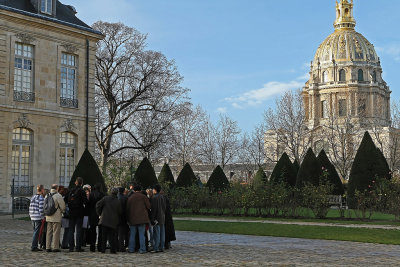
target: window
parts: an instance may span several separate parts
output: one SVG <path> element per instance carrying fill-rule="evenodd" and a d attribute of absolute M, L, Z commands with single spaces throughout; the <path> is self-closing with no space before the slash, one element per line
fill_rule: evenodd
<path fill-rule="evenodd" d="M 77 62 L 76 56 L 66 53 L 62 53 L 61 64 L 61 93 L 60 102 L 62 106 L 69 107 L 73 107 L 78 108 L 78 102 L 76 92 L 76 76 Z"/>
<path fill-rule="evenodd" d="M 326 71 L 324 71 L 322 75 L 322 82 L 324 83 L 328 82 L 328 72 Z"/>
<path fill-rule="evenodd" d="M 31 156 L 32 134 L 28 129 L 24 128 L 17 128 L 13 130 L 12 153 L 12 178 L 14 179 L 16 188 L 24 187 L 28 187 L 30 184 L 30 172 Z"/>
<path fill-rule="evenodd" d="M 75 167 L 75 135 L 71 133 L 67 132 L 62 132 L 60 138 L 60 185 L 63 185 L 67 187 L 69 186 L 69 183 L 74 171 Z"/>
<path fill-rule="evenodd" d="M 319 154 L 323 149 L 327 154 L 329 151 L 329 144 L 323 140 L 319 140 L 314 143 L 314 149 L 315 153 Z"/>
<path fill-rule="evenodd" d="M 52 14 L 52 1 L 54 0 L 41 0 L 41 12 L 43 13 Z"/>
<path fill-rule="evenodd" d="M 19 101 L 34 101 L 33 84 L 33 46 L 20 43 L 15 43 L 15 51 L 14 74 L 14 100 Z"/>
<path fill-rule="evenodd" d="M 364 81 L 364 78 L 363 71 L 364 70 L 360 69 L 358 71 L 358 80 L 359 82 Z"/>
<path fill-rule="evenodd" d="M 345 70 L 343 69 L 342 68 L 339 72 L 339 81 L 341 81 L 341 82 L 346 80 L 345 74 Z"/>
<path fill-rule="evenodd" d="M 322 118 L 326 118 L 328 117 L 327 106 L 327 101 L 323 100 L 325 101 L 321 101 L 321 116 Z"/>
<path fill-rule="evenodd" d="M 377 82 L 377 75 L 376 71 L 373 71 L 373 73 L 372 78 L 373 82 Z"/>
<path fill-rule="evenodd" d="M 338 101 L 339 111 L 339 116 L 342 117 L 347 116 L 347 103 L 346 99 L 341 99 Z"/>

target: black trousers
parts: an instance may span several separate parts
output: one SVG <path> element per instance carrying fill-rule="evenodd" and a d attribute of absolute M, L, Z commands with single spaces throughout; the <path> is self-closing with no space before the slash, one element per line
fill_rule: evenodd
<path fill-rule="evenodd" d="M 110 247 L 111 252 L 116 252 L 117 250 L 117 233 L 115 229 L 105 226 L 101 226 L 101 236 L 102 234 L 101 243 L 101 252 L 105 252 L 106 248 L 107 240 L 109 241 Z"/>
<path fill-rule="evenodd" d="M 94 251 L 96 247 L 96 238 L 97 240 L 97 250 L 100 251 L 102 250 L 101 246 L 102 242 L 101 243 L 102 237 L 101 230 L 101 226 L 91 226 L 88 230 L 88 235 L 90 247 L 91 250 Z M 98 228 L 98 234 L 96 231 Z"/>
<path fill-rule="evenodd" d="M 126 247 L 128 246 L 129 242 L 128 234 L 129 228 L 127 224 L 122 224 L 118 226 L 118 249 L 120 252 L 125 251 Z"/>

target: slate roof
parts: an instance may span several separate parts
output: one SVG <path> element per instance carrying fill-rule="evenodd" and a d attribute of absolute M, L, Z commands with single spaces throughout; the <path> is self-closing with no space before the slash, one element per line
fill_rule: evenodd
<path fill-rule="evenodd" d="M 59 1 L 57 1 L 56 12 L 56 17 L 52 16 L 43 14 L 37 12 L 34 6 L 32 5 L 30 0 L 0 0 L 0 9 L 1 9 L 33 17 L 39 18 L 44 20 L 53 22 L 76 28 L 97 34 L 102 34 L 99 32 L 94 30 L 78 18 L 75 15 L 74 11 L 68 6 L 63 4 Z"/>

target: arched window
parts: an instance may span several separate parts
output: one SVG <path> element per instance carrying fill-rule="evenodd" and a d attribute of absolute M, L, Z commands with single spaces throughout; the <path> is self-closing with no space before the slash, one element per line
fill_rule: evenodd
<path fill-rule="evenodd" d="M 339 71 L 339 81 L 344 82 L 342 81 L 346 81 L 345 72 L 345 71 L 346 70 L 342 69 L 340 70 Z"/>
<path fill-rule="evenodd" d="M 373 75 L 372 76 L 373 82 L 377 82 L 377 75 L 376 71 L 373 71 Z"/>
<path fill-rule="evenodd" d="M 329 147 L 328 143 L 323 140 L 319 140 L 314 143 L 314 149 L 315 153 L 319 154 L 323 149 L 327 154 L 329 151 Z"/>
<path fill-rule="evenodd" d="M 12 177 L 15 182 L 15 190 L 19 190 L 22 187 L 28 187 L 30 184 L 30 177 L 31 157 L 32 135 L 33 135 L 31 131 L 25 128 L 16 128 L 13 130 L 12 145 Z"/>
<path fill-rule="evenodd" d="M 359 69 L 358 72 L 358 80 L 359 82 L 364 81 L 364 74 L 362 69 Z"/>
<path fill-rule="evenodd" d="M 67 186 L 69 186 L 69 183 L 75 168 L 75 153 L 76 139 L 75 135 L 69 132 L 62 132 L 60 136 L 60 185 Z"/>
<path fill-rule="evenodd" d="M 328 82 L 328 72 L 326 71 L 324 71 L 322 75 L 322 82 L 324 83 Z"/>

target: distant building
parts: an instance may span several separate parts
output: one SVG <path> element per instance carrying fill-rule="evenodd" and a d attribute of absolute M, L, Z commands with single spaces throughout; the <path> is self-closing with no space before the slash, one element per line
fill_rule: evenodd
<path fill-rule="evenodd" d="M 94 30 L 77 18 L 75 8 L 61 3 L 55 0 L 0 0 L 0 211 L 10 211 L 12 200 L 10 195 L 14 178 L 15 206 L 20 209 L 26 202 L 23 197 L 30 197 L 36 184 L 44 184 L 47 188 L 53 183 L 64 185 L 68 184 L 78 160 L 86 147 L 94 154 L 95 136 L 94 76 L 96 44 L 102 37 L 101 33 Z"/>
<path fill-rule="evenodd" d="M 329 155 L 330 150 L 327 139 L 332 137 L 324 135 L 323 129 L 339 126 L 345 131 L 345 125 L 358 129 L 349 137 L 358 143 L 365 131 L 370 131 L 371 136 L 377 141 L 372 132 L 379 133 L 380 139 L 385 141 L 387 148 L 395 146 L 394 142 L 398 143 L 399 130 L 391 127 L 390 97 L 391 91 L 383 79 L 381 63 L 373 45 L 361 34 L 355 31 L 356 21 L 353 15 L 353 0 L 341 0 L 336 3 L 336 19 L 334 23 L 334 32 L 326 38 L 318 48 L 310 67 L 310 77 L 303 88 L 302 93 L 304 102 L 306 122 L 305 126 L 308 130 L 311 141 L 310 145 L 317 155 L 324 148 Z M 271 130 L 265 134 L 266 151 L 271 158 L 278 159 L 285 150 L 286 145 L 276 142 L 279 133 Z M 383 151 L 388 159 L 392 158 L 390 154 L 397 151 L 389 150 Z"/>

